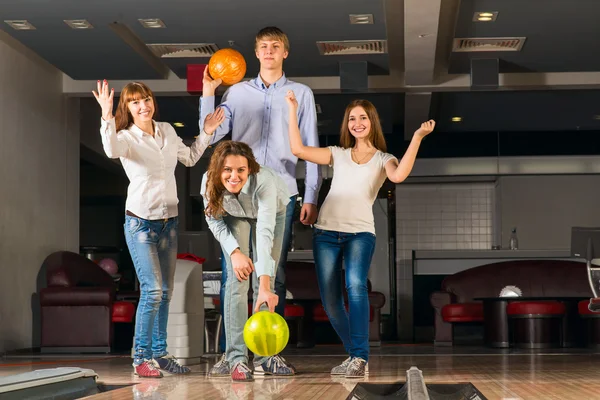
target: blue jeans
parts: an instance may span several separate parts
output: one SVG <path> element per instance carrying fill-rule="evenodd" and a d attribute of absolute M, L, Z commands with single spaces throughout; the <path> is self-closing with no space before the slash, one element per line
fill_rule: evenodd
<path fill-rule="evenodd" d="M 347 233 L 315 229 L 313 236 L 313 245 L 316 269 L 321 298 L 326 312 L 331 323 L 341 340 L 348 354 L 352 357 L 359 357 L 367 361 L 369 356 L 369 317 L 370 313 L 367 283 L 368 274 L 375 247 L 376 239 L 375 235 L 369 232 L 353 233 Z M 345 267 L 345 283 L 348 296 L 349 313 L 345 309 L 342 287 L 342 260 Z"/>
<path fill-rule="evenodd" d="M 156 358 L 167 355 L 167 329 L 169 305 L 173 289 L 173 281 L 177 256 L 177 241 L 178 221 L 177 217 L 166 220 L 152 221 L 126 215 L 124 227 L 126 240 L 140 285 L 140 297 L 136 315 L 134 339 L 134 365 L 139 365 L 146 359 Z"/>
<path fill-rule="evenodd" d="M 297 195 L 290 196 L 290 203 L 287 205 L 285 217 L 285 231 L 283 235 L 283 241 L 281 255 L 279 259 L 275 281 L 275 292 L 279 297 L 279 302 L 275 310 L 275 312 L 284 317 L 286 292 L 285 279 L 285 266 L 289 249 L 291 244 L 292 232 L 292 224 Z M 222 271 L 220 295 L 220 312 L 223 317 L 224 314 L 224 301 L 225 287 L 227 279 L 227 273 L 226 262 L 223 251 L 221 251 L 221 265 Z M 224 354 L 226 347 L 226 337 L 224 325 L 224 321 L 222 320 L 219 342 L 220 352 Z"/>
<path fill-rule="evenodd" d="M 232 366 L 239 362 L 248 362 L 248 351 L 243 336 L 243 329 L 248 317 L 248 301 L 249 279 L 240 281 L 235 276 L 229 255 L 222 249 L 225 254 L 227 276 L 225 288 L 223 321 L 224 320 L 226 339 L 226 359 Z M 240 246 L 240 251 L 247 256 L 250 256 L 250 246 L 256 248 L 256 220 L 226 216 L 223 219 Z M 284 234 L 286 213 L 279 213 L 276 218 L 271 256 L 277 266 L 281 252 Z M 258 280 L 255 270 L 252 275 L 253 287 L 253 310 L 258 294 Z M 276 270 L 274 271 L 270 281 L 272 291 L 274 292 Z M 254 362 L 260 364 L 267 358 L 255 355 Z M 262 304 L 259 310 L 268 310 L 267 304 Z M 257 259 L 256 252 L 253 252 L 253 260 L 256 265 Z"/>

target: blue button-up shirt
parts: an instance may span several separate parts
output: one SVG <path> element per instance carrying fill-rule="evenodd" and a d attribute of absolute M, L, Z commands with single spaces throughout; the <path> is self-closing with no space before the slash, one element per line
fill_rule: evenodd
<path fill-rule="evenodd" d="M 244 218 L 256 220 L 256 250 L 257 261 L 255 265 L 257 277 L 264 275 L 274 276 L 275 268 L 275 261 L 271 255 L 277 214 L 285 213 L 287 205 L 290 200 L 290 195 L 282 178 L 272 170 L 267 167 L 262 167 L 258 173 L 249 175 L 248 179 L 241 191 L 237 196 L 225 191 L 223 202 L 223 208 L 230 217 Z M 205 216 L 209 228 L 229 256 L 240 244 L 223 218 L 215 218 L 211 216 Z M 209 200 L 206 192 L 207 178 L 207 173 L 204 173 L 201 185 L 201 193 L 206 208 Z M 249 236 L 242 240 L 250 240 Z"/>
<path fill-rule="evenodd" d="M 319 147 L 315 102 L 311 89 L 307 86 L 287 79 L 284 74 L 280 79 L 267 87 L 260 77 L 233 85 L 224 94 L 220 106 L 225 110 L 225 120 L 213 135 L 213 144 L 232 131 L 232 140 L 244 142 L 251 147 L 259 164 L 272 168 L 283 178 L 291 195 L 299 194 L 296 178 L 296 166 L 298 158 L 292 154 L 289 142 L 289 111 L 285 97 L 288 90 L 293 90 L 299 104 L 298 111 L 299 126 L 303 143 L 307 146 Z M 305 192 L 303 203 L 317 204 L 318 194 L 322 179 L 319 166 L 306 161 Z M 200 101 L 200 114 L 199 125 L 202 132 L 206 116 L 215 111 L 215 96 L 203 97 Z"/>

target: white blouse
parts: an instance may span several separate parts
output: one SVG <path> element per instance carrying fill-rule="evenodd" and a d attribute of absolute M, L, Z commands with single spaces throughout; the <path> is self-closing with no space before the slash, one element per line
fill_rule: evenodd
<path fill-rule="evenodd" d="M 115 117 L 108 121 L 101 119 L 101 126 L 100 130 L 104 151 L 109 158 L 119 158 L 130 182 L 128 189 L 126 204 L 126 209 L 143 219 L 154 220 L 171 218 L 178 215 L 178 202 L 175 175 L 175 169 L 178 161 L 188 167 L 194 166 L 200 158 L 210 143 L 212 135 L 207 135 L 203 130 L 190 147 L 186 146 L 171 125 L 165 122 L 154 122 L 155 130 L 154 137 L 144 132 L 136 125 L 132 125 L 127 129 L 116 132 Z"/>

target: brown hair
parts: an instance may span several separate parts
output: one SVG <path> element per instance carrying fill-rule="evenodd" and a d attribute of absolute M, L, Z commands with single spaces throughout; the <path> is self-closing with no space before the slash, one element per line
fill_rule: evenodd
<path fill-rule="evenodd" d="M 340 131 L 340 146 L 344 148 L 351 148 L 356 144 L 356 139 L 349 133 L 348 123 L 351 111 L 357 107 L 362 107 L 365 111 L 370 121 L 371 125 L 369 135 L 367 138 L 375 148 L 383 152 L 387 152 L 387 148 L 380 121 L 376 108 L 370 101 L 358 99 L 351 102 L 346 108 Z"/>
<path fill-rule="evenodd" d="M 208 199 L 208 204 L 205 210 L 205 214 L 214 218 L 220 218 L 226 214 L 223 208 L 223 197 L 226 190 L 221 180 L 221 175 L 226 157 L 231 155 L 236 156 L 243 156 L 248 160 L 249 174 L 254 175 L 260 171 L 260 166 L 256 160 L 251 148 L 246 143 L 228 140 L 219 143 L 215 148 L 210 160 L 207 172 L 206 195 Z"/>
<path fill-rule="evenodd" d="M 155 97 L 150 88 L 143 83 L 139 82 L 131 82 L 125 86 L 121 92 L 117 109 L 115 115 L 116 129 L 118 133 L 121 130 L 129 128 L 133 123 L 133 117 L 130 113 L 128 107 L 128 103 L 133 100 L 137 100 L 144 99 L 148 97 L 152 98 L 154 109 L 153 119 L 157 118 L 158 114 L 158 109 Z"/>
<path fill-rule="evenodd" d="M 289 40 L 286 34 L 280 29 L 276 27 L 266 27 L 262 29 L 256 34 L 255 41 L 255 48 L 257 48 L 259 41 L 267 39 L 276 40 L 281 41 L 284 45 L 284 50 L 289 52 L 290 47 Z"/>

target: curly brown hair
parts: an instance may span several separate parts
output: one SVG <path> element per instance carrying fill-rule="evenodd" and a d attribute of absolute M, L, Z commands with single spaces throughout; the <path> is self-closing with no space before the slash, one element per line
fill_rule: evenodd
<path fill-rule="evenodd" d="M 252 175 L 257 174 L 260 170 L 260 166 L 256 160 L 252 150 L 248 145 L 242 142 L 227 140 L 219 143 L 215 148 L 210 160 L 207 172 L 206 195 L 208 199 L 208 204 L 205 209 L 205 215 L 215 218 L 220 218 L 227 214 L 223 208 L 223 199 L 226 189 L 223 184 L 221 179 L 221 175 L 226 157 L 231 155 L 244 157 L 248 160 L 249 174 Z"/>
<path fill-rule="evenodd" d="M 158 118 L 158 108 L 155 96 L 150 88 L 142 82 L 131 82 L 126 85 L 121 92 L 115 116 L 116 128 L 117 132 L 130 127 L 133 123 L 133 117 L 129 111 L 128 107 L 128 103 L 133 100 L 139 100 L 151 97 L 154 105 L 154 113 L 152 117 L 154 119 Z"/>
<path fill-rule="evenodd" d="M 348 124 L 351 111 L 356 107 L 362 107 L 365 111 L 370 121 L 371 126 L 368 138 L 367 138 L 375 148 L 383 152 L 387 152 L 387 148 L 381 125 L 379 116 L 375 107 L 370 101 L 358 99 L 353 101 L 347 106 L 342 123 L 340 131 L 340 145 L 344 148 L 353 148 L 357 140 L 349 132 Z"/>

